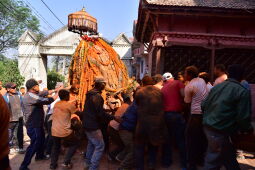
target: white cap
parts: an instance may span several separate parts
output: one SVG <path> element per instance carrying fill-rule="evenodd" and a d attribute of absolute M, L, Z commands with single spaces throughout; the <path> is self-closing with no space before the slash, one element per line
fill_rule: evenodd
<path fill-rule="evenodd" d="M 166 73 L 164 73 L 163 76 L 163 80 L 166 81 L 172 78 L 173 78 L 172 74 L 168 72 Z"/>
<path fill-rule="evenodd" d="M 104 77 L 100 76 L 97 76 L 94 78 L 94 82 L 97 83 L 106 83 L 106 79 L 105 81 Z"/>

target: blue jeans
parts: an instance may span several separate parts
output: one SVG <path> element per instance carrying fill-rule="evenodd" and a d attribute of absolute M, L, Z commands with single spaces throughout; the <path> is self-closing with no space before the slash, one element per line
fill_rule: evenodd
<path fill-rule="evenodd" d="M 101 130 L 97 130 L 93 131 L 87 131 L 85 132 L 88 139 L 88 142 L 86 156 L 86 162 L 88 166 L 89 164 L 89 170 L 96 170 L 98 169 L 100 160 L 103 154 L 105 145 L 104 143 L 103 136 Z"/>
<path fill-rule="evenodd" d="M 21 165 L 20 170 L 25 169 L 26 169 L 31 162 L 32 159 L 35 154 L 36 154 L 36 159 L 39 159 L 44 157 L 44 145 L 45 135 L 43 127 L 39 128 L 27 128 L 27 133 L 31 141 L 30 144 L 27 149 L 26 152 L 24 159 Z"/>
<path fill-rule="evenodd" d="M 17 142 L 19 149 L 23 149 L 23 136 L 24 138 L 23 129 L 23 118 L 19 118 L 19 120 L 17 121 L 10 122 L 9 131 L 9 142 L 10 146 L 14 146 Z"/>
<path fill-rule="evenodd" d="M 231 144 L 230 136 L 226 134 L 218 132 L 207 127 L 204 127 L 204 129 L 206 136 L 208 140 L 208 147 L 207 154 L 205 160 L 205 170 L 220 170 L 221 166 L 225 166 L 226 170 L 240 170 L 239 164 L 238 163 L 236 159 L 236 152 L 232 143 Z"/>
<path fill-rule="evenodd" d="M 172 164 L 172 153 L 171 148 L 173 144 L 173 143 L 170 141 L 175 140 L 179 150 L 180 156 L 180 163 L 182 168 L 186 168 L 187 166 L 186 150 L 185 145 L 185 129 L 186 127 L 185 120 L 181 114 L 182 113 L 174 112 L 165 112 L 165 119 L 169 134 L 169 136 L 166 143 L 163 145 L 162 154 L 162 162 L 163 166 L 168 167 Z"/>

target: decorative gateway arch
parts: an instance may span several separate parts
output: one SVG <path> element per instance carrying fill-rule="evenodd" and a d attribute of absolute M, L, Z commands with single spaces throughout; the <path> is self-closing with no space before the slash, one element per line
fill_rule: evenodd
<path fill-rule="evenodd" d="M 80 41 L 80 35 L 69 31 L 68 30 L 67 26 L 66 26 L 44 38 L 40 40 L 40 37 L 31 31 L 29 30 L 23 33 L 18 42 L 19 42 L 18 50 L 19 54 L 18 58 L 19 68 L 21 75 L 25 77 L 25 81 L 31 78 L 34 78 L 38 80 L 42 80 L 43 84 L 47 85 L 47 56 L 63 56 L 72 57 L 73 54 Z M 132 62 L 131 43 L 127 37 L 121 32 L 112 42 L 108 42 L 116 51 L 120 57 L 127 67 L 131 77 L 132 69 Z"/>
<path fill-rule="evenodd" d="M 34 79 L 41 80 L 46 86 L 47 82 L 47 56 L 66 56 L 71 57 L 73 54 L 80 40 L 80 36 L 77 34 L 68 31 L 67 25 L 55 32 L 44 38 L 40 40 L 40 37 L 31 31 L 29 30 L 25 31 L 18 41 L 19 43 L 18 50 L 19 54 L 18 59 L 19 68 L 21 75 L 25 77 L 25 81 L 31 78 L 36 78 Z"/>

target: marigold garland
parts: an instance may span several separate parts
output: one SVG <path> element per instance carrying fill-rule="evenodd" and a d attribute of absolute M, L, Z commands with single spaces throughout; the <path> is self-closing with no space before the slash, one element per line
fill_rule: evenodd
<path fill-rule="evenodd" d="M 113 48 L 102 39 L 100 38 L 92 38 L 87 36 L 83 36 L 81 41 L 76 50 L 73 56 L 70 68 L 70 72 L 69 77 L 70 84 L 78 83 L 80 86 L 78 98 L 78 106 L 82 109 L 84 108 L 84 104 L 86 99 L 86 93 L 92 89 L 94 78 L 97 76 L 103 76 L 107 81 L 106 92 L 114 92 L 122 90 L 128 87 L 128 80 L 129 82 L 128 72 L 126 67 L 118 55 Z"/>

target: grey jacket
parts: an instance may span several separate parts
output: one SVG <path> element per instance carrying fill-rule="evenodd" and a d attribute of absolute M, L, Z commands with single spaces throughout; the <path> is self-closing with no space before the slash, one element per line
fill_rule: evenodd
<path fill-rule="evenodd" d="M 21 95 L 19 94 L 21 93 L 17 93 L 13 95 L 11 95 L 8 93 L 7 93 L 3 96 L 9 108 L 11 114 L 10 117 L 10 122 L 14 121 L 18 121 L 19 119 L 23 117 L 23 110 L 21 109 L 23 109 L 22 105 L 23 107 L 23 100 Z"/>
<path fill-rule="evenodd" d="M 43 105 L 47 105 L 51 104 L 54 100 L 53 98 L 46 98 L 45 96 L 49 95 L 47 91 L 39 94 L 29 93 L 31 92 L 26 93 L 23 99 L 23 108 L 25 120 L 25 124 L 27 128 L 39 128 L 43 127 L 45 113 L 44 112 Z"/>

